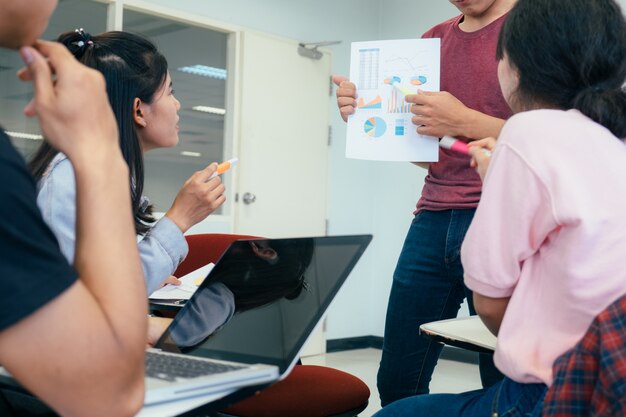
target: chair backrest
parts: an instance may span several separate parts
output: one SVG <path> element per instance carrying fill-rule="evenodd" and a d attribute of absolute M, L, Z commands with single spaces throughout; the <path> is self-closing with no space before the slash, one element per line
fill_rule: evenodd
<path fill-rule="evenodd" d="M 187 256 L 184 260 L 178 267 L 174 273 L 175 276 L 180 277 L 189 273 L 211 262 L 215 263 L 217 261 L 232 242 L 241 239 L 257 239 L 260 237 L 247 235 L 227 234 L 196 234 L 185 236 L 189 247 L 189 251 Z"/>

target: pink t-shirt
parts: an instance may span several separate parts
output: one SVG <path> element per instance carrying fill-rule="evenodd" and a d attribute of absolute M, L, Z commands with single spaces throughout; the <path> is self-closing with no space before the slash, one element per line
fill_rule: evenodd
<path fill-rule="evenodd" d="M 470 108 L 492 116 L 504 119 L 508 118 L 511 112 L 502 95 L 497 76 L 496 46 L 500 30 L 505 20 L 506 14 L 480 30 L 468 33 L 461 30 L 459 26 L 461 15 L 433 27 L 424 34 L 423 38 L 441 38 L 441 91 L 449 92 Z M 469 157 L 450 150 L 439 149 L 439 162 L 430 164 L 429 170 L 416 211 L 423 209 L 432 210 L 442 210 L 460 208 L 475 208 L 480 198 L 481 182 L 474 169 L 469 166 Z M 467 141 L 467 138 L 459 137 L 459 139 Z"/>
<path fill-rule="evenodd" d="M 496 366 L 507 376 L 521 383 L 552 383 L 552 364 L 557 357 L 576 344 L 598 313 L 626 292 L 626 144 L 576 110 L 537 110 L 514 115 L 504 126 L 484 182 L 483 195 L 462 247 L 462 262 L 464 266 L 466 285 L 477 293 L 494 298 L 511 297 L 500 329 L 495 355 Z"/>

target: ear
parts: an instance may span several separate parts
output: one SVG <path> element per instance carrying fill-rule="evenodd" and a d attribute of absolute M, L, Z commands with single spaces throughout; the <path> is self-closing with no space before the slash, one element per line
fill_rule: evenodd
<path fill-rule="evenodd" d="M 147 127 L 147 122 L 144 116 L 144 104 L 139 98 L 135 98 L 133 102 L 133 122 L 140 127 Z"/>

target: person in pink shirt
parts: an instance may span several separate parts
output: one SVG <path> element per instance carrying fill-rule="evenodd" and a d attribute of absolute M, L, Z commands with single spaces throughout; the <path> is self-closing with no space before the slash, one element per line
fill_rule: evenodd
<path fill-rule="evenodd" d="M 487 326 L 498 338 L 494 361 L 506 378 L 490 388 L 459 394 L 441 394 L 408 398 L 385 407 L 376 417 L 430 416 L 532 416 L 540 412 L 541 398 L 552 381 L 552 366 L 556 358 L 571 348 L 580 340 L 596 315 L 626 292 L 626 273 L 623 268 L 626 245 L 626 94 L 622 86 L 626 78 L 626 20 L 615 0 L 519 0 L 504 24 L 497 47 L 498 76 L 503 94 L 515 114 L 505 124 L 497 140 L 487 139 L 470 144 L 473 164 L 484 177 L 482 197 L 463 244 L 462 255 L 466 284 L 473 292 L 475 309 Z"/>

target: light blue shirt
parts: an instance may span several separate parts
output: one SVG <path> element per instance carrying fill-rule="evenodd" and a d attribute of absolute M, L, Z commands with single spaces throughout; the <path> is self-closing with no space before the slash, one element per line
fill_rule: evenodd
<path fill-rule="evenodd" d="M 76 226 L 76 188 L 74 171 L 70 161 L 64 154 L 58 154 L 50 164 L 38 184 L 38 190 L 37 203 L 42 213 L 44 219 L 55 235 L 58 241 L 62 252 L 69 262 L 73 263 L 75 254 Z M 168 217 L 163 217 L 143 236 L 138 236 L 138 246 L 148 294 L 156 290 L 165 279 L 173 273 L 188 253 L 188 245 L 181 230 Z M 102 221 L 106 221 L 106 217 L 102 217 Z"/>

